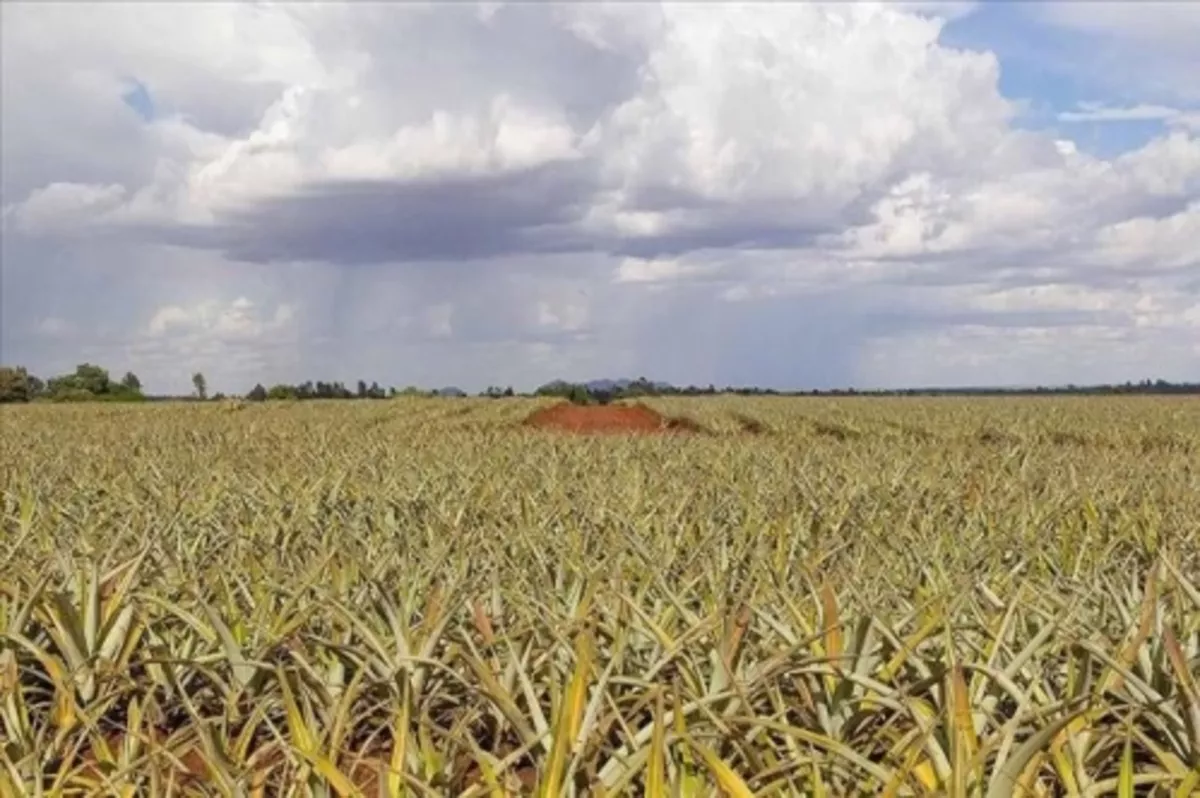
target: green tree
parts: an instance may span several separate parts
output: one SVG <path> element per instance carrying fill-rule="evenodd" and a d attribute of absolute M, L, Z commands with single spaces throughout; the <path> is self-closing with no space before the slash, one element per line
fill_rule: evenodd
<path fill-rule="evenodd" d="M 108 371 L 99 366 L 88 363 L 84 363 L 77 366 L 72 379 L 73 387 L 90 393 L 94 395 L 99 395 L 107 393 L 110 387 L 110 380 Z"/>
<path fill-rule="evenodd" d="M 283 384 L 278 384 L 273 386 L 267 393 L 267 398 L 271 400 L 281 400 L 294 399 L 298 398 L 298 392 L 294 386 Z"/>
<path fill-rule="evenodd" d="M 23 367 L 0 367 L 0 403 L 26 402 L 30 400 L 32 394 L 29 375 Z"/>
<path fill-rule="evenodd" d="M 126 390 L 133 393 L 142 393 L 142 387 L 140 380 L 133 372 L 127 372 L 122 379 L 120 385 Z"/>
<path fill-rule="evenodd" d="M 207 400 L 207 384 L 204 375 L 199 372 L 192 375 L 192 381 L 195 391 L 196 396 L 201 400 Z"/>
<path fill-rule="evenodd" d="M 251 401 L 259 402 L 267 400 L 267 391 L 261 383 L 255 385 L 247 395 L 246 398 Z"/>
<path fill-rule="evenodd" d="M 579 405 L 587 405 L 592 404 L 592 396 L 586 385 L 572 385 L 566 397 L 571 403 Z"/>
<path fill-rule="evenodd" d="M 52 391 L 50 395 L 52 401 L 59 402 L 87 402 L 97 400 L 97 395 L 83 389 L 71 387 L 68 383 L 65 387 L 60 387 Z"/>
<path fill-rule="evenodd" d="M 22 368 L 12 369 L 13 373 L 24 378 L 26 398 L 44 397 L 56 402 L 71 401 L 139 401 L 145 398 L 141 392 L 140 381 L 130 371 L 119 383 L 110 381 L 108 370 L 93 364 L 85 363 L 77 366 L 73 373 L 55 376 L 45 382 L 29 374 Z M 10 394 L 17 382 L 9 375 L 6 379 Z"/>

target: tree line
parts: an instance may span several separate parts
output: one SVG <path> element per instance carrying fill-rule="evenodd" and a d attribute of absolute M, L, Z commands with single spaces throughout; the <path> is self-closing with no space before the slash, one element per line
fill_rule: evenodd
<path fill-rule="evenodd" d="M 133 372 L 128 372 L 118 381 L 113 380 L 106 369 L 89 363 L 79 365 L 73 373 L 61 375 L 44 380 L 30 373 L 23 367 L 0 367 L 0 402 L 25 402 L 42 399 L 54 401 L 140 401 L 145 400 L 140 380 Z"/>
<path fill-rule="evenodd" d="M 373 382 L 368 386 L 365 381 L 359 380 L 355 390 L 351 390 L 341 382 L 309 381 L 295 385 L 277 384 L 268 389 L 259 382 L 243 397 L 250 401 L 324 399 L 382 399 L 397 396 L 396 388 L 385 389 L 379 386 L 377 382 Z"/>
<path fill-rule="evenodd" d="M 140 377 L 129 371 L 119 380 L 114 380 L 107 369 L 91 363 L 82 363 L 73 372 L 43 380 L 22 366 L 0 366 L 0 403 L 15 403 L 37 401 L 72 402 L 103 401 L 221 400 L 235 398 L 251 401 L 329 399 L 384 399 L 402 396 L 466 395 L 457 389 L 438 391 L 425 390 L 414 386 L 385 388 L 375 381 L 358 380 L 353 387 L 339 381 L 307 381 L 295 384 L 277 383 L 268 388 L 259 382 L 244 394 L 229 396 L 220 392 L 210 395 L 206 377 L 198 371 L 191 376 L 193 391 L 186 395 L 153 395 L 144 393 Z M 512 389 L 489 388 L 483 395 L 514 396 Z"/>
<path fill-rule="evenodd" d="M 114 380 L 107 369 L 91 363 L 77 365 L 73 372 L 44 380 L 29 372 L 27 368 L 0 366 L 0 403 L 14 403 L 36 401 L 72 402 L 105 401 L 201 400 L 234 398 L 219 392 L 210 396 L 205 376 L 198 371 L 191 376 L 193 391 L 187 395 L 149 395 L 144 392 L 140 378 L 128 371 L 120 380 Z M 321 399 L 382 399 L 405 395 L 431 393 L 412 387 L 402 389 L 392 388 L 384 389 L 378 383 L 359 380 L 353 389 L 340 382 L 308 381 L 297 384 L 276 384 L 268 389 L 259 383 L 239 398 L 251 401 Z"/>
<path fill-rule="evenodd" d="M 1200 394 L 1200 382 L 1174 383 L 1160 379 L 1116 384 L 1047 386 L 1012 388 L 984 387 L 883 389 L 866 390 L 849 388 L 794 390 L 738 386 L 677 386 L 648 380 L 644 377 L 633 381 L 585 383 L 555 381 L 537 388 L 533 395 L 559 397 L 577 404 L 606 404 L 613 401 L 658 396 L 701 396 L 722 394 L 748 396 L 822 396 L 826 397 L 889 396 L 997 396 L 1074 395 L 1147 395 Z"/>
<path fill-rule="evenodd" d="M 1200 394 L 1200 383 L 1172 383 L 1161 379 L 1105 385 L 1016 388 L 918 388 L 891 390 L 864 390 L 846 389 L 791 391 L 755 387 L 677 386 L 640 377 L 636 380 L 577 382 L 557 380 L 543 385 L 529 393 L 518 393 L 511 387 L 490 386 L 476 395 L 496 399 L 517 396 L 553 396 L 579 404 L 606 404 L 613 401 L 658 396 L 700 396 L 722 394 L 753 396 L 968 396 L 1171 394 Z M 90 363 L 82 363 L 73 372 L 43 380 L 22 367 L 0 367 L 0 404 L 36 401 L 73 402 L 83 401 L 214 400 L 233 398 L 218 392 L 210 397 L 205 376 L 198 372 L 192 375 L 193 392 L 186 396 L 155 396 L 144 394 L 140 379 L 130 371 L 118 380 L 112 379 L 108 370 Z M 296 384 L 277 383 L 268 388 L 259 382 L 238 398 L 249 401 L 360 399 L 374 400 L 408 396 L 467 396 L 466 392 L 456 388 L 428 390 L 412 386 L 401 389 L 359 379 L 353 389 L 340 381 L 307 381 Z"/>

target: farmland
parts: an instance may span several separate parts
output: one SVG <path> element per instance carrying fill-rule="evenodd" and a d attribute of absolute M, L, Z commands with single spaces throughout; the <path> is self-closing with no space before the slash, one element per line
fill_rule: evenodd
<path fill-rule="evenodd" d="M 666 416 L 687 418 L 704 434 L 569 436 L 528 429 L 519 423 L 545 400 L 412 399 L 366 402 L 21 407 L 0 409 L 0 741 L 0 794 L 131 795 L 952 795 L 1196 795 L 1200 785 L 1200 404 L 1193 398 L 822 399 L 713 397 L 647 400 Z"/>

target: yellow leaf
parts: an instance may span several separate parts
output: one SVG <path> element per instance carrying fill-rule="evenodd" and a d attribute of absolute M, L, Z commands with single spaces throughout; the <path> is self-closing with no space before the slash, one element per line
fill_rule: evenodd
<path fill-rule="evenodd" d="M 1125 743 L 1118 780 L 1117 798 L 1134 798 L 1134 774 L 1132 746 L 1132 739 L 1127 736 Z"/>
<path fill-rule="evenodd" d="M 589 632 L 580 632 L 576 642 L 576 667 L 569 687 L 564 697 L 561 709 L 552 731 L 553 739 L 546 776 L 541 792 L 543 798 L 556 798 L 560 793 L 567 763 L 567 755 L 579 733 L 586 704 L 592 657 L 592 645 Z"/>
<path fill-rule="evenodd" d="M 925 758 L 913 768 L 913 773 L 922 784 L 928 789 L 932 791 L 938 786 L 939 782 L 936 774 L 936 770 L 929 758 Z"/>
<path fill-rule="evenodd" d="M 970 709 L 968 690 L 961 665 L 955 664 L 950 673 L 950 712 L 953 731 L 953 796 L 965 798 L 970 780 L 970 762 L 978 749 L 978 745 Z"/>
<path fill-rule="evenodd" d="M 361 796 L 361 793 L 349 779 L 337 769 L 336 765 L 328 758 L 319 752 L 316 737 L 305 721 L 293 695 L 286 676 L 282 669 L 277 669 L 289 729 L 291 733 L 293 747 L 341 796 Z"/>
<path fill-rule="evenodd" d="M 754 798 L 754 794 L 737 773 L 713 752 L 693 741 L 689 740 L 690 744 L 699 752 L 710 772 L 723 792 L 730 798 Z"/>
<path fill-rule="evenodd" d="M 666 794 L 665 763 L 665 730 L 663 721 L 665 709 L 663 695 L 660 690 L 658 696 L 647 769 L 646 786 L 646 798 L 665 798 Z"/>
<path fill-rule="evenodd" d="M 316 751 L 316 742 L 315 738 L 305 722 L 293 695 L 287 678 L 282 669 L 277 669 L 278 679 L 280 685 L 285 708 L 287 722 L 291 735 L 293 746 L 303 754 L 310 754 Z"/>
<path fill-rule="evenodd" d="M 836 659 L 841 658 L 843 651 L 843 639 L 836 596 L 827 582 L 822 588 L 821 599 L 823 614 L 822 622 L 825 633 L 825 654 L 831 658 Z"/>
<path fill-rule="evenodd" d="M 813 791 L 813 798 L 825 798 L 828 794 L 823 781 L 817 761 L 813 760 L 811 763 Z"/>
<path fill-rule="evenodd" d="M 318 773 L 327 780 L 339 796 L 350 796 L 354 798 L 362 798 L 362 793 L 346 776 L 339 771 L 332 761 L 323 755 L 314 753 L 314 754 L 304 756 Z"/>
<path fill-rule="evenodd" d="M 395 723 L 393 746 L 389 771 L 386 781 L 387 785 L 387 793 L 390 798 L 399 798 L 406 794 L 403 775 L 406 768 L 406 755 L 410 718 L 409 685 L 405 682 L 402 700 L 402 706 Z"/>
<path fill-rule="evenodd" d="M 1181 783 L 1176 790 L 1174 798 L 1195 798 L 1195 794 L 1200 793 L 1200 771 L 1192 771 Z"/>

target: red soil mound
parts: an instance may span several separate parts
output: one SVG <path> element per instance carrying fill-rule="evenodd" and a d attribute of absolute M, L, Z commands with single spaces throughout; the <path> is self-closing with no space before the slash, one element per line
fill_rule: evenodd
<path fill-rule="evenodd" d="M 585 406 L 562 403 L 534 412 L 524 422 L 531 427 L 577 433 L 640 433 L 697 432 L 699 427 L 694 423 L 684 419 L 668 419 L 645 405 L 597 405 Z"/>

